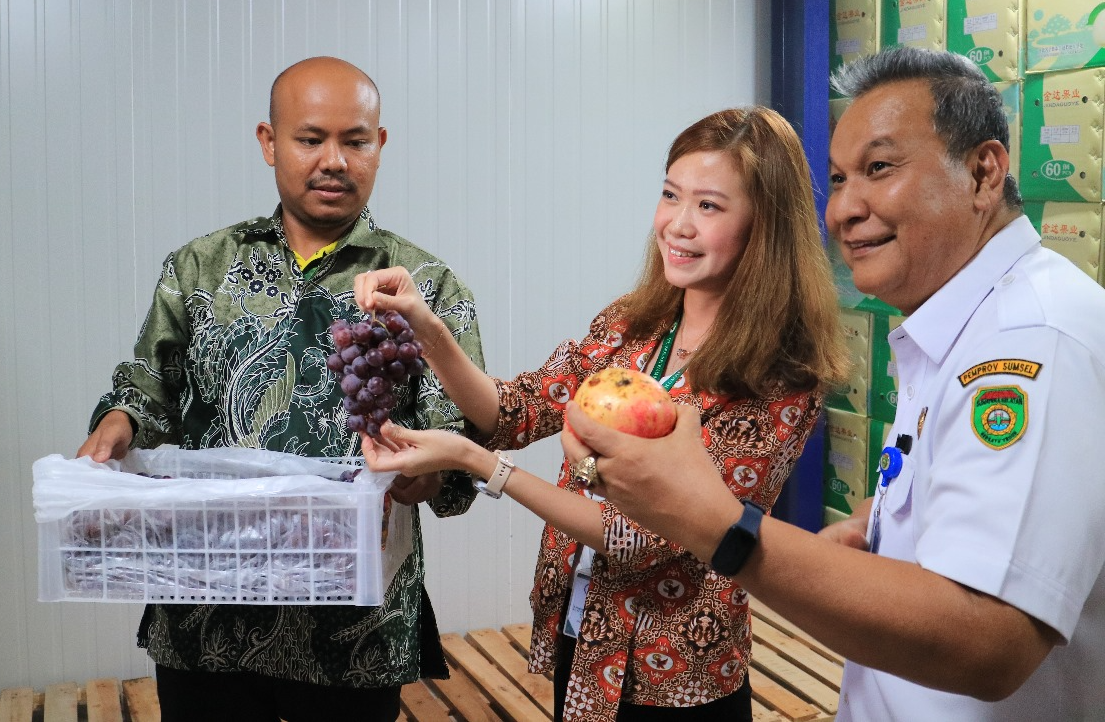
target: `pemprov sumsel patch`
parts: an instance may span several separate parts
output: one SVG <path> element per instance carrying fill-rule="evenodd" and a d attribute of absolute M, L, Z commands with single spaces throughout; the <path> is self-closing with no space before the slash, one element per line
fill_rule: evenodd
<path fill-rule="evenodd" d="M 1019 386 L 996 386 L 980 388 L 974 396 L 972 406 L 972 428 L 977 437 L 986 445 L 995 449 L 1003 449 L 1014 443 L 1022 437 L 1026 428 L 1028 419 L 1028 403 L 1026 393 Z"/>
<path fill-rule="evenodd" d="M 996 359 L 975 365 L 957 377 L 964 388 L 972 381 L 983 376 L 999 374 L 1018 375 L 1031 379 L 1035 379 L 1041 368 L 1041 363 L 1020 359 Z"/>

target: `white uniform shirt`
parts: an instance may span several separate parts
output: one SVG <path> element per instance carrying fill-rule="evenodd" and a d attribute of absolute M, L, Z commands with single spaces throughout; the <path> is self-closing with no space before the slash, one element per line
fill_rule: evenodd
<path fill-rule="evenodd" d="M 1105 461 L 1105 290 L 1060 256 L 1042 247 L 1029 221 L 1022 215 L 997 234 L 963 269 L 890 335 L 899 374 L 899 406 L 887 444 L 906 434 L 914 440 L 899 477 L 889 483 L 881 513 L 881 555 L 907 561 L 1006 602 L 1057 630 L 1068 643 L 1054 648 L 1037 671 L 1014 695 L 996 704 L 936 691 L 851 663 L 846 664 L 838 721 L 982 721 L 1105 720 Z"/>

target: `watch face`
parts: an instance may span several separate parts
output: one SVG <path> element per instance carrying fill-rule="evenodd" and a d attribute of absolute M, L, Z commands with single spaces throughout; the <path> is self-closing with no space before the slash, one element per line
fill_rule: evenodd
<path fill-rule="evenodd" d="M 495 499 L 501 498 L 503 492 L 494 492 L 487 488 L 487 481 L 476 479 L 478 480 L 473 480 L 473 487 L 480 493 Z"/>

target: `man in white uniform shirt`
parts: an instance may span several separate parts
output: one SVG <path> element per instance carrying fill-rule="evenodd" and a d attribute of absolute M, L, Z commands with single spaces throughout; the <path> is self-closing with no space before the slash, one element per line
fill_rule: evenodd
<path fill-rule="evenodd" d="M 1105 468 L 1097 458 L 1105 431 L 1105 291 L 1059 255 L 1041 247 L 1038 235 L 1023 214 L 1015 182 L 1008 174 L 1008 130 L 998 94 L 970 60 L 951 54 L 896 47 L 847 66 L 833 81 L 853 101 L 836 128 L 830 150 L 832 196 L 825 217 L 859 288 L 902 310 L 909 318 L 890 335 L 899 374 L 899 407 L 881 464 L 880 491 L 857 515 L 814 536 L 771 518 L 760 523 L 730 495 L 702 452 L 694 410 L 682 409 L 676 432 L 660 440 L 635 439 L 601 427 L 570 405 L 567 418 L 583 442 L 561 435 L 569 459 L 597 455 L 596 489 L 645 526 L 686 547 L 848 658 L 837 720 L 995 720 L 1105 720 Z"/>

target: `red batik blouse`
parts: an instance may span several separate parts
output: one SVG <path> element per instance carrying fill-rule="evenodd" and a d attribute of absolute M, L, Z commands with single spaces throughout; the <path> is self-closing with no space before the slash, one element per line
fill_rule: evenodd
<path fill-rule="evenodd" d="M 605 547 L 596 552 L 565 703 L 564 721 L 613 720 L 622 697 L 632 704 L 683 707 L 703 704 L 735 692 L 744 681 L 751 649 L 747 596 L 742 588 L 681 548 L 648 531 L 626 517 L 609 501 L 602 501 Z M 703 443 L 735 496 L 750 499 L 770 510 L 795 464 L 820 412 L 821 395 L 778 388 L 759 398 L 739 398 L 694 392 L 684 376 L 671 390 L 673 401 L 694 406 L 701 412 Z M 520 448 L 562 430 L 564 406 L 585 378 L 610 365 L 642 370 L 667 328 L 657 328 L 649 338 L 627 341 L 622 337 L 627 326 L 614 304 L 597 316 L 583 342 L 564 341 L 541 368 L 498 383 L 500 410 L 499 425 L 487 448 Z M 543 530 L 531 599 L 534 614 L 530 672 L 545 672 L 555 667 L 558 631 L 571 580 L 573 559 L 581 544 L 548 525 Z M 564 462 L 558 480 L 559 487 L 582 494 Z M 678 473 L 678 460 L 673 460 L 672 473 Z"/>

